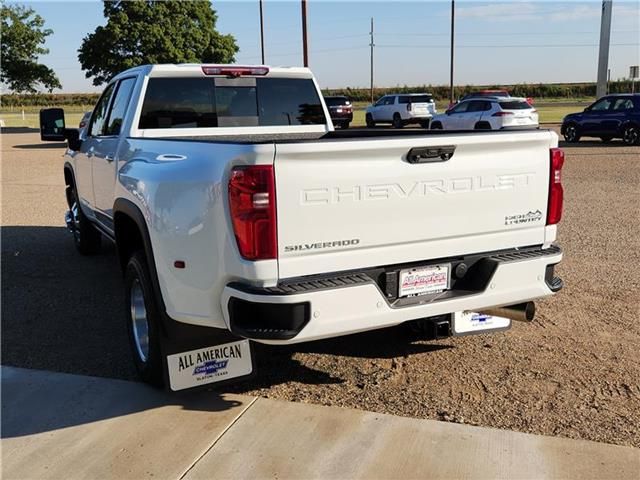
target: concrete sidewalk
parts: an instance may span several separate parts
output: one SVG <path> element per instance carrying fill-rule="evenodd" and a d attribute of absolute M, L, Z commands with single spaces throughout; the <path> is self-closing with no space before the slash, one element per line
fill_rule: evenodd
<path fill-rule="evenodd" d="M 411 419 L 358 411 L 207 392 L 172 395 L 156 391 L 137 383 L 7 367 L 2 367 L 2 479 L 47 478 L 55 479 L 102 478 L 208 479 L 213 478 L 475 478 L 522 478 L 637 479 L 640 475 L 640 449 L 591 442 L 540 436 L 435 421 Z"/>

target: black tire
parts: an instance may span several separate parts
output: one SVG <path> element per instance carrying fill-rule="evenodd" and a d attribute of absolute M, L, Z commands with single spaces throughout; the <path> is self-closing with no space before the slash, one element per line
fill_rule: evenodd
<path fill-rule="evenodd" d="M 442 130 L 443 128 L 443 126 L 441 122 L 437 121 L 433 122 L 432 122 L 430 126 L 430 129 L 435 130 Z"/>
<path fill-rule="evenodd" d="M 403 123 L 402 119 L 399 113 L 395 113 L 393 116 L 393 123 L 392 123 L 394 128 L 399 129 L 403 127 L 404 126 Z"/>
<path fill-rule="evenodd" d="M 148 384 L 158 387 L 163 387 L 164 383 L 162 356 L 160 345 L 160 330 L 161 320 L 160 313 L 153 289 L 146 258 L 142 251 L 136 251 L 130 258 L 127 264 L 125 272 L 125 314 L 127 321 L 127 331 L 136 368 L 141 379 Z M 140 326 L 142 322 L 134 322 L 134 318 L 140 319 L 143 315 L 146 319 L 147 349 L 144 348 L 144 333 Z"/>
<path fill-rule="evenodd" d="M 602 142 L 607 143 L 611 142 L 611 141 L 613 137 L 609 136 L 603 136 L 599 138 L 601 138 Z"/>
<path fill-rule="evenodd" d="M 66 193 L 69 210 L 68 214 L 71 221 L 68 225 L 73 234 L 74 243 L 78 252 L 84 255 L 92 255 L 100 252 L 101 244 L 101 234 L 91 222 L 84 214 L 81 208 L 75 184 L 66 186 Z"/>
<path fill-rule="evenodd" d="M 490 130 L 492 129 L 491 126 L 488 122 L 479 122 L 475 124 L 474 129 L 477 130 Z"/>
<path fill-rule="evenodd" d="M 635 125 L 629 125 L 625 127 L 624 126 L 622 138 L 625 145 L 631 146 L 636 145 L 640 145 L 640 128 Z"/>
<path fill-rule="evenodd" d="M 374 122 L 371 114 L 367 113 L 365 119 L 367 128 L 374 128 L 376 124 Z"/>
<path fill-rule="evenodd" d="M 341 124 L 341 128 L 344 129 L 348 129 L 350 124 L 350 122 L 346 121 L 348 122 L 344 122 Z"/>
<path fill-rule="evenodd" d="M 429 129 L 430 125 L 430 120 L 425 120 L 427 121 L 422 121 L 420 122 L 420 126 L 425 129 Z"/>
<path fill-rule="evenodd" d="M 575 124 L 568 124 L 565 129 L 563 135 L 566 142 L 572 143 L 576 143 L 580 140 L 580 136 L 578 126 Z"/>

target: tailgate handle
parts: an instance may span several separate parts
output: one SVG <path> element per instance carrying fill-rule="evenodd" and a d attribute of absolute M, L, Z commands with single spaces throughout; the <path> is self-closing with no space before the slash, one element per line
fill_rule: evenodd
<path fill-rule="evenodd" d="M 407 161 L 412 164 L 419 163 L 439 162 L 448 160 L 453 156 L 456 146 L 439 146 L 437 147 L 417 147 L 410 149 L 407 155 Z"/>

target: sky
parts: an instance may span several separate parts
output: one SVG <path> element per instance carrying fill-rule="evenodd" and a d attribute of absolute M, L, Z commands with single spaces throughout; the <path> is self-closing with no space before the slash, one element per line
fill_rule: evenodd
<path fill-rule="evenodd" d="M 459 1 L 455 2 L 455 83 L 477 85 L 552 82 L 588 82 L 596 80 L 601 8 L 601 1 Z M 442 85 L 449 83 L 450 1 L 342 1 L 308 0 L 309 65 L 323 88 L 368 87 L 370 79 L 370 21 L 374 18 L 374 84 L 378 87 L 433 84 Z M 46 27 L 54 31 L 45 44 L 51 53 L 40 57 L 41 61 L 56 71 L 66 92 L 86 92 L 99 91 L 84 74 L 77 59 L 77 51 L 84 37 L 106 22 L 102 14 L 102 2 L 92 0 L 64 1 L 40 0 L 35 2 L 9 1 L 31 7 L 44 18 Z M 301 8 L 299 0 L 263 0 L 266 65 L 302 66 Z M 261 62 L 258 0 L 213 0 L 213 6 L 218 16 L 217 30 L 234 35 L 240 48 L 235 61 L 241 64 L 257 64 Z M 613 0 L 612 32 L 609 65 L 612 79 L 625 78 L 629 73 L 629 66 L 640 64 L 640 0 Z"/>

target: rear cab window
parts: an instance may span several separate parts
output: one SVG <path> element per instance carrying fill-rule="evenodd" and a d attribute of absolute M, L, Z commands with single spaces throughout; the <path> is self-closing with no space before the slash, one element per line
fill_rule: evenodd
<path fill-rule="evenodd" d="M 242 77 L 238 78 L 216 77 L 151 77 L 148 81 L 139 122 L 139 129 L 176 129 L 222 127 L 268 126 L 325 125 L 326 121 L 321 101 L 312 78 L 268 78 Z"/>

